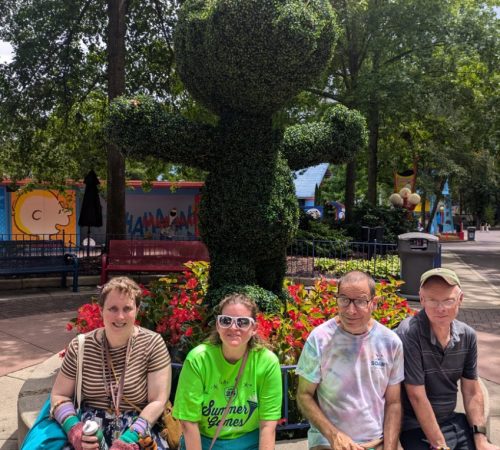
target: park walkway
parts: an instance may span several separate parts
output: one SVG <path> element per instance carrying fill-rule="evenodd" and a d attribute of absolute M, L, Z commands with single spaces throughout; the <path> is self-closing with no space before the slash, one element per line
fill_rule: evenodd
<path fill-rule="evenodd" d="M 42 288 L 19 291 L 12 290 L 0 292 L 0 394 L 2 401 L 0 412 L 0 450 L 17 450 L 17 401 L 18 393 L 37 365 L 62 350 L 75 334 L 65 331 L 65 324 L 73 317 L 78 306 L 88 301 L 95 292 L 94 288 L 83 288 L 79 294 L 59 289 Z M 490 394 L 490 422 L 491 436 L 496 445 L 500 443 L 500 231 L 476 233 L 476 242 L 448 243 L 443 244 L 443 266 L 456 270 L 462 280 L 465 298 L 459 318 L 474 327 L 478 333 L 479 355 L 479 372 Z M 303 450 L 307 448 L 305 441 L 278 443 L 277 450 Z"/>

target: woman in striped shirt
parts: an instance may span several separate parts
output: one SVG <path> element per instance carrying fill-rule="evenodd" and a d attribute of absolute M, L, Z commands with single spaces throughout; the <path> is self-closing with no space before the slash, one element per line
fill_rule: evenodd
<path fill-rule="evenodd" d="M 73 402 L 77 370 L 78 343 L 76 337 L 69 345 L 60 371 L 55 381 L 51 399 L 53 416 L 65 430 L 70 444 L 67 449 L 83 450 L 100 448 L 96 436 L 83 436 L 83 425 L 86 420 L 93 420 L 99 425 L 109 450 L 139 450 L 139 440 L 151 438 L 160 450 L 169 448 L 167 444 L 160 436 L 158 427 L 154 426 L 163 411 L 170 392 L 171 378 L 171 362 L 165 343 L 159 334 L 135 325 L 136 318 L 142 294 L 141 288 L 132 280 L 126 277 L 117 277 L 109 281 L 101 291 L 100 302 L 104 326 L 86 334 L 83 357 L 81 419 L 77 416 Z"/>

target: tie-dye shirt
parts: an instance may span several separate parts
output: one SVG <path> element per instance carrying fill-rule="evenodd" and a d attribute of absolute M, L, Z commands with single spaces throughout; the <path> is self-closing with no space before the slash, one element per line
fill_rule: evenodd
<path fill-rule="evenodd" d="M 339 429 L 348 435 L 356 442 L 364 442 L 383 437 L 385 394 L 387 387 L 402 382 L 404 378 L 403 348 L 399 337 L 392 331 L 376 322 L 368 333 L 360 335 L 352 335 L 339 327 L 334 318 L 312 330 L 300 357 L 296 373 L 311 383 L 318 384 L 316 392 L 320 408 L 329 420 Z M 312 425 L 308 434 L 309 447 L 320 445 L 329 445 L 327 439 Z"/>

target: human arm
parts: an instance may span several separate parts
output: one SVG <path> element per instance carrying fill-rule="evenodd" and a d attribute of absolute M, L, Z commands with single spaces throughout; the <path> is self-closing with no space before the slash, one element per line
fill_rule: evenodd
<path fill-rule="evenodd" d="M 210 125 L 194 122 L 177 113 L 168 111 L 164 106 L 148 96 L 137 96 L 133 98 L 121 97 L 115 100 L 110 106 L 110 112 L 107 125 L 107 130 L 110 140 L 117 145 L 127 154 L 138 159 L 148 156 L 163 158 L 166 162 L 179 163 L 206 170 L 210 167 L 210 163 L 214 150 L 215 137 L 216 133 L 214 128 Z"/>
<path fill-rule="evenodd" d="M 462 377 L 461 380 L 461 389 L 465 411 L 469 424 L 471 425 L 486 426 L 486 419 L 484 416 L 484 399 L 480 384 L 478 379 L 469 379 Z M 488 442 L 486 435 L 479 433 L 474 433 L 474 440 L 477 450 L 498 450 L 499 447 Z"/>
<path fill-rule="evenodd" d="M 436 447 L 447 444 L 439 426 L 430 402 L 427 396 L 424 385 L 414 385 L 405 383 L 405 386 L 408 397 L 420 425 L 430 444 Z"/>
<path fill-rule="evenodd" d="M 300 409 L 304 415 L 320 432 L 328 441 L 333 450 L 363 450 L 363 448 L 354 442 L 348 435 L 344 433 L 335 426 L 331 422 L 324 414 L 319 407 L 314 397 L 318 385 L 308 381 L 300 375 L 299 380 L 297 394 L 297 402 Z"/>
<path fill-rule="evenodd" d="M 275 446 L 275 435 L 276 431 L 277 421 L 265 420 L 261 420 L 259 423 L 259 450 L 274 450 Z"/>
<path fill-rule="evenodd" d="M 73 398 L 75 387 L 75 379 L 67 377 L 60 370 L 53 385 L 51 393 L 51 405 L 54 416 L 62 426 L 68 437 L 69 441 L 76 450 L 89 450 L 98 448 L 97 438 L 94 436 L 83 436 L 83 425 L 76 416 L 76 412 L 73 403 Z"/>
<path fill-rule="evenodd" d="M 192 422 L 181 420 L 181 424 L 183 433 L 186 450 L 202 450 L 201 441 L 201 435 L 199 429 L 198 422 Z"/>
<path fill-rule="evenodd" d="M 295 170 L 318 164 L 323 162 L 340 163 L 348 161 L 365 145 L 366 139 L 365 120 L 359 112 L 349 109 L 341 105 L 337 105 L 328 109 L 321 121 L 291 126 L 287 128 L 284 134 L 282 146 L 282 151 L 291 169 Z"/>
<path fill-rule="evenodd" d="M 389 385 L 386 390 L 385 395 L 384 422 L 384 450 L 396 450 L 398 447 L 402 416 L 401 391 L 401 382 L 393 385 Z"/>

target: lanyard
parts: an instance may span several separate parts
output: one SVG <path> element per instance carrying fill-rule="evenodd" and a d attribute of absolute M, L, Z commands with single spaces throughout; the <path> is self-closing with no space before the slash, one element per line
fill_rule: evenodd
<path fill-rule="evenodd" d="M 107 394 L 111 397 L 112 404 L 114 409 L 115 416 L 115 420 L 118 420 L 120 413 L 120 404 L 123 394 L 125 379 L 125 375 L 131 352 L 132 344 L 132 337 L 128 340 L 126 353 L 124 366 L 120 377 L 119 381 L 114 383 L 114 374 L 112 370 L 113 365 L 110 353 L 109 346 L 106 336 L 105 331 L 103 333 L 103 347 L 106 359 L 106 368 L 109 376 L 104 379 L 105 386 Z"/>

